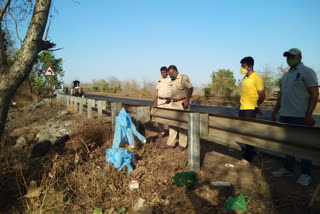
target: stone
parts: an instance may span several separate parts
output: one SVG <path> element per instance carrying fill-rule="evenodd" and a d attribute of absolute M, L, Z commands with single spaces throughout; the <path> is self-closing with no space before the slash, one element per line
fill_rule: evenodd
<path fill-rule="evenodd" d="M 54 123 L 50 126 L 55 129 L 59 129 L 61 126 L 62 125 L 58 122 L 56 123 Z"/>
<path fill-rule="evenodd" d="M 18 138 L 17 136 L 8 136 L 6 140 L 8 145 L 13 146 L 15 145 Z"/>
<path fill-rule="evenodd" d="M 118 212 L 116 212 L 115 208 L 111 208 L 105 211 L 104 212 L 104 213 L 109 214 L 118 214 Z"/>
<path fill-rule="evenodd" d="M 138 210 L 142 208 L 145 202 L 145 200 L 141 198 L 139 198 L 137 202 L 134 206 L 133 208 L 134 210 Z"/>
<path fill-rule="evenodd" d="M 151 206 L 149 207 L 143 208 L 138 210 L 132 213 L 135 214 L 154 214 L 156 213 L 155 208 L 156 207 Z"/>
<path fill-rule="evenodd" d="M 28 111 L 31 111 L 35 109 L 36 108 L 41 108 L 43 106 L 48 105 L 50 104 L 50 100 L 48 99 L 42 99 L 44 100 L 38 99 L 37 102 L 28 106 Z"/>
<path fill-rule="evenodd" d="M 22 197 L 28 198 L 39 197 L 41 193 L 42 188 L 41 187 L 37 187 L 37 182 L 33 180 L 32 180 L 28 186 L 27 189 L 27 194 Z"/>
<path fill-rule="evenodd" d="M 26 146 L 27 142 L 26 138 L 22 136 L 21 136 L 16 140 L 16 144 L 13 146 L 16 148 L 24 148 L 22 147 Z"/>
<path fill-rule="evenodd" d="M 66 143 L 70 138 L 70 136 L 69 135 L 65 135 L 61 137 L 57 140 L 55 142 L 52 147 L 57 153 L 62 154 L 63 152 L 64 147 Z"/>
<path fill-rule="evenodd" d="M 35 109 L 36 107 L 36 105 L 34 104 L 32 104 L 28 106 L 28 111 L 31 111 Z"/>
<path fill-rule="evenodd" d="M 61 115 L 66 115 L 70 113 L 70 112 L 66 110 L 61 110 L 63 111 L 58 111 L 58 114 Z"/>
<path fill-rule="evenodd" d="M 50 103 L 50 99 L 44 99 L 37 103 L 37 104 L 39 107 L 47 105 L 51 104 Z"/>
<path fill-rule="evenodd" d="M 31 131 L 26 137 L 28 142 L 32 142 L 34 139 L 36 135 L 35 133 Z"/>
<path fill-rule="evenodd" d="M 51 142 L 49 140 L 45 140 L 45 141 L 35 144 L 32 149 L 31 153 L 31 157 L 38 157 L 46 155 L 49 151 L 51 147 Z"/>
<path fill-rule="evenodd" d="M 133 170 L 130 174 L 131 176 L 136 177 L 137 175 L 141 175 L 146 173 L 147 172 L 147 168 L 143 166 L 139 167 Z"/>
<path fill-rule="evenodd" d="M 39 141 L 44 141 L 50 139 L 51 136 L 50 135 L 48 132 L 41 131 L 36 135 L 36 139 Z"/>

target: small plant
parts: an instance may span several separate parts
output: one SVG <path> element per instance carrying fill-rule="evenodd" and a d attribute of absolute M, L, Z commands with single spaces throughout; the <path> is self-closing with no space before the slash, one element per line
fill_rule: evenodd
<path fill-rule="evenodd" d="M 204 91 L 204 95 L 205 97 L 209 97 L 211 94 L 211 88 L 204 88 L 203 91 Z"/>
<path fill-rule="evenodd" d="M 115 86 L 117 87 L 113 87 L 112 90 L 113 93 L 116 93 L 121 91 L 121 87 L 119 86 Z"/>
<path fill-rule="evenodd" d="M 94 86 L 91 88 L 95 91 L 98 91 L 99 87 L 98 86 Z"/>
<path fill-rule="evenodd" d="M 37 97 L 38 96 L 42 93 L 44 89 L 45 83 L 41 78 L 37 76 L 38 77 L 35 77 L 31 84 L 32 84 L 33 87 L 35 92 L 36 92 Z"/>

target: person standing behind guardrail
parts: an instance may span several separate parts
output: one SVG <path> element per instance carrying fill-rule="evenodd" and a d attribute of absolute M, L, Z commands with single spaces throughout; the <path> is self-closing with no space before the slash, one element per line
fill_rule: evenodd
<path fill-rule="evenodd" d="M 188 109 L 189 105 L 189 101 L 192 95 L 193 91 L 193 87 L 188 76 L 179 73 L 177 67 L 173 65 L 171 65 L 168 69 L 168 73 L 172 81 L 171 96 L 167 101 L 168 105 L 170 102 L 170 107 L 174 109 L 179 109 L 181 110 Z M 178 150 L 183 151 L 187 146 L 187 130 L 179 129 L 180 128 L 169 127 L 169 136 L 166 145 L 162 145 L 161 148 L 166 149 L 172 149 L 175 147 L 176 139 L 179 130 L 179 145 L 177 148 Z"/>
<path fill-rule="evenodd" d="M 157 107 L 165 108 L 169 108 L 167 103 L 166 102 L 171 96 L 171 88 L 172 84 L 171 79 L 168 74 L 168 70 L 166 66 L 164 66 L 160 68 L 161 76 L 158 80 L 154 97 L 154 106 Z M 165 135 L 164 127 L 164 124 L 159 123 L 158 126 L 161 137 Z"/>
<path fill-rule="evenodd" d="M 272 113 L 272 121 L 276 121 L 276 114 L 280 109 L 280 122 L 289 124 L 313 126 L 315 122 L 312 117 L 313 110 L 316 106 L 319 95 L 317 77 L 315 71 L 307 67 L 301 62 L 302 58 L 301 50 L 293 48 L 283 53 L 283 57 L 287 57 L 287 63 L 290 68 L 283 76 L 281 82 L 281 88 L 277 103 Z M 275 176 L 293 176 L 295 171 L 296 158 L 290 155 L 286 155 L 284 166 L 285 167 L 271 173 Z M 311 180 L 312 162 L 313 161 L 302 159 L 301 164 L 301 174 L 296 183 L 307 186 Z"/>
<path fill-rule="evenodd" d="M 252 118 L 256 118 L 256 114 L 262 114 L 262 110 L 259 107 L 260 103 L 261 105 L 265 99 L 264 84 L 263 78 L 259 74 L 253 70 L 254 63 L 254 59 L 250 56 L 244 58 L 240 61 L 241 65 L 240 73 L 245 75 L 242 82 L 242 91 L 240 101 L 240 106 L 239 117 Z M 245 145 L 245 149 L 242 160 L 237 163 L 243 165 L 248 164 L 246 163 L 251 162 L 256 152 L 254 147 L 250 145 Z"/>

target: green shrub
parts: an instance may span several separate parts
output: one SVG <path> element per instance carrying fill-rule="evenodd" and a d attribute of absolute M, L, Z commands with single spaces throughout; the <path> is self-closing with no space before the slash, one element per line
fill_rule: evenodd
<path fill-rule="evenodd" d="M 204 91 L 204 95 L 205 97 L 209 97 L 211 94 L 211 88 L 204 88 L 203 91 Z"/>
<path fill-rule="evenodd" d="M 95 91 L 98 91 L 99 87 L 98 86 L 94 86 L 91 88 Z"/>

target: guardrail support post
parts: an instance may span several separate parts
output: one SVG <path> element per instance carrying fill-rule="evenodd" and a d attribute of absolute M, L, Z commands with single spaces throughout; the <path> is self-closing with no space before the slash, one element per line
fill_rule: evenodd
<path fill-rule="evenodd" d="M 76 97 L 74 95 L 72 98 L 72 103 L 74 109 L 75 107 L 76 101 Z"/>
<path fill-rule="evenodd" d="M 83 109 L 84 99 L 85 98 L 81 97 L 79 99 L 79 114 L 82 114 L 83 113 Z"/>
<path fill-rule="evenodd" d="M 87 118 L 92 118 L 92 100 L 90 99 L 86 100 L 88 101 L 87 104 Z"/>
<path fill-rule="evenodd" d="M 66 97 L 66 101 L 67 107 L 70 107 L 70 96 L 67 95 Z"/>
<path fill-rule="evenodd" d="M 102 101 L 102 110 L 107 110 L 107 105 L 106 101 Z"/>
<path fill-rule="evenodd" d="M 67 105 L 67 95 L 63 95 L 62 99 L 63 97 L 63 101 L 62 101 L 65 106 Z"/>
<path fill-rule="evenodd" d="M 75 97 L 71 96 L 70 97 L 70 106 L 72 109 L 73 105 L 73 98 Z"/>
<path fill-rule="evenodd" d="M 96 108 L 95 107 L 96 101 L 93 99 L 91 99 L 92 105 L 92 107 Z"/>
<path fill-rule="evenodd" d="M 114 131 L 115 129 L 116 121 L 115 119 L 118 114 L 120 111 L 122 107 L 122 103 L 111 103 L 111 108 L 112 124 L 112 130 Z"/>
<path fill-rule="evenodd" d="M 57 101 L 60 103 L 62 103 L 62 95 L 61 94 L 57 94 Z"/>
<path fill-rule="evenodd" d="M 77 112 L 78 106 L 78 100 L 79 98 L 78 97 L 74 97 L 74 111 Z"/>
<path fill-rule="evenodd" d="M 99 119 L 100 118 L 102 117 L 102 113 L 103 103 L 104 101 L 99 100 L 100 101 L 97 101 L 98 115 Z"/>
<path fill-rule="evenodd" d="M 149 121 L 150 121 L 150 107 L 148 106 L 145 106 L 141 107 L 136 107 L 136 124 L 135 124 L 137 129 L 140 134 L 145 135 L 145 123 Z"/>
<path fill-rule="evenodd" d="M 199 171 L 200 169 L 200 113 L 189 113 L 188 118 L 188 166 L 190 170 L 195 171 Z"/>
<path fill-rule="evenodd" d="M 201 112 L 200 117 L 200 137 L 207 137 L 209 134 L 209 115 L 207 114 L 202 114 Z"/>

